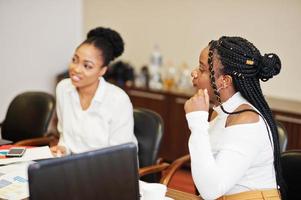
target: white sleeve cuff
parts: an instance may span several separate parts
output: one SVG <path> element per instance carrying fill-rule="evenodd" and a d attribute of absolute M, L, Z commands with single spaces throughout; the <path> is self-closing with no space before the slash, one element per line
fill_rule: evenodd
<path fill-rule="evenodd" d="M 203 129 L 207 130 L 209 127 L 208 116 L 209 116 L 208 112 L 204 111 L 194 111 L 196 112 L 191 112 L 186 114 L 186 118 L 188 123 L 188 126 L 190 130 L 192 133 L 196 131 L 205 130 Z"/>

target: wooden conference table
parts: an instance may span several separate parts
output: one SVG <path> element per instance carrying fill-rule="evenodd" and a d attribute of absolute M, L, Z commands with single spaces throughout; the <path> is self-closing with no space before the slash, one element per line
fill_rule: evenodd
<path fill-rule="evenodd" d="M 188 193 L 173 189 L 169 188 L 167 190 L 166 196 L 171 198 L 175 200 L 202 200 L 201 198 L 193 194 Z M 25 198 L 27 199 L 22 199 L 25 200 L 29 200 L 29 198 Z"/>
<path fill-rule="evenodd" d="M 175 200 L 201 200 L 203 199 L 199 197 L 199 196 L 185 192 L 184 192 L 177 190 L 169 188 L 167 190 L 166 196 L 171 198 Z M 26 199 L 22 199 L 24 200 L 28 200 L 30 198 L 24 198 Z"/>
<path fill-rule="evenodd" d="M 193 194 L 188 193 L 173 189 L 169 188 L 167 190 L 166 196 L 171 198 L 175 200 L 202 200 L 202 198 Z"/>

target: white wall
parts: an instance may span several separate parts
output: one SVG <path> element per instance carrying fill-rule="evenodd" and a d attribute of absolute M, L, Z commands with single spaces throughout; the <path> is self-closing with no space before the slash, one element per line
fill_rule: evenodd
<path fill-rule="evenodd" d="M 263 85 L 264 93 L 271 96 L 301 101 L 301 95 L 300 80 L 301 68 L 299 63 L 301 42 L 301 0 L 255 0 L 251 1 L 243 0 L 188 0 L 184 1 L 174 0 L 89 0 L 0 0 L 0 122 L 4 117 L 9 103 L 16 94 L 29 90 L 40 90 L 54 93 L 54 77 L 66 68 L 74 49 L 88 30 L 97 26 L 109 26 L 119 31 L 125 39 L 126 45 L 126 51 L 122 58 L 127 60 L 138 67 L 148 62 L 149 56 L 154 44 L 159 44 L 165 60 L 169 60 L 178 65 L 185 61 L 192 67 L 197 65 L 199 51 L 212 39 L 216 39 L 222 35 L 239 35 L 247 38 L 251 41 L 264 53 L 274 52 L 280 55 L 283 65 L 282 73 Z"/>
<path fill-rule="evenodd" d="M 55 76 L 66 69 L 74 49 L 78 45 L 81 40 L 82 28 L 82 4 L 81 0 L 0 0 L 0 96 L 0 123 L 5 116 L 8 105 L 12 98 L 21 92 L 29 90 L 39 90 L 54 93 L 55 80 Z"/>
<path fill-rule="evenodd" d="M 84 33 L 98 25 L 112 27 L 120 32 L 124 38 L 126 43 L 126 51 L 122 58 L 127 60 L 137 67 L 148 62 L 149 56 L 154 44 L 159 44 L 165 60 L 171 60 L 179 66 L 182 62 L 186 62 L 192 67 L 196 66 L 198 62 L 198 55 L 201 49 L 208 44 L 211 39 L 217 39 L 223 35 L 236 35 L 245 37 L 252 42 L 260 49 L 262 54 L 273 52 L 278 54 L 281 58 L 283 66 L 281 74 L 263 84 L 263 90 L 266 95 L 288 99 L 301 101 L 301 83 L 300 79 L 301 69 L 299 59 L 301 56 L 300 52 L 301 44 L 301 28 L 300 24 L 301 18 L 301 0 L 255 0 L 251 1 L 243 0 L 164 0 L 112 0 L 108 1 L 104 0 L 85 0 L 83 6 L 83 11 Z"/>

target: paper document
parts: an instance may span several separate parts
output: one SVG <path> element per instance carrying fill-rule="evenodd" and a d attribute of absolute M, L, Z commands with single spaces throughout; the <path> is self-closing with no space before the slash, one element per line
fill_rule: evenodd
<path fill-rule="evenodd" d="M 26 162 L 22 163 L 14 164 L 9 165 L 0 167 L 0 199 L 24 199 L 29 197 L 28 180 L 27 171 L 29 164 L 33 163 L 31 160 L 30 162 Z"/>
<path fill-rule="evenodd" d="M 23 162 L 42 159 L 52 158 L 53 156 L 48 146 L 44 146 L 42 147 L 35 147 L 26 149 L 26 150 L 23 156 L 22 157 L 12 158 L 6 158 L 0 159 L 0 165 L 5 165 L 18 162 Z"/>

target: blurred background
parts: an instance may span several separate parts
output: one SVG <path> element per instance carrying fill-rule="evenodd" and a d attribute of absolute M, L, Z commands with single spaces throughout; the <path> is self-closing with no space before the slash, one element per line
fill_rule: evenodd
<path fill-rule="evenodd" d="M 119 59 L 131 64 L 137 73 L 144 66 L 150 64 L 150 58 L 155 50 L 159 51 L 162 58 L 161 68 L 171 74 L 184 68 L 189 71 L 197 66 L 200 50 L 207 45 L 210 40 L 217 39 L 223 35 L 239 36 L 246 37 L 260 49 L 262 54 L 273 52 L 280 56 L 283 68 L 280 74 L 266 83 L 262 84 L 265 95 L 289 100 L 301 101 L 300 77 L 301 69 L 299 61 L 301 41 L 301 0 L 255 0 L 251 1 L 241 0 L 214 0 L 210 1 L 200 0 L 154 0 L 150 1 L 142 0 L 15 0 L 0 0 L 0 122 L 4 118 L 9 102 L 19 93 L 30 90 L 39 90 L 49 92 L 54 94 L 57 75 L 67 70 L 68 65 L 74 50 L 85 37 L 88 30 L 97 26 L 111 27 L 121 33 L 126 45 L 124 55 Z"/>

